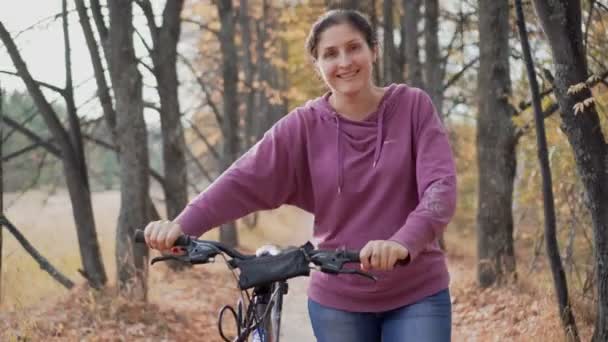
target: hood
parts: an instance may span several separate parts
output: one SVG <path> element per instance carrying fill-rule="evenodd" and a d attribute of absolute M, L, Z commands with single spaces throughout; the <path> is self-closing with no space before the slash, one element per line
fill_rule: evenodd
<path fill-rule="evenodd" d="M 354 144 L 360 144 L 368 146 L 373 143 L 374 155 L 373 160 L 370 164 L 370 168 L 375 168 L 380 158 L 384 141 L 383 133 L 384 131 L 384 125 L 390 118 L 391 109 L 395 103 L 397 85 L 393 84 L 387 87 L 383 96 L 376 110 L 368 114 L 360 121 L 352 120 L 340 114 L 330 105 L 329 100 L 330 92 L 328 92 L 321 97 L 309 103 L 321 117 L 322 123 L 335 125 L 335 143 L 337 156 L 336 160 L 337 180 L 337 191 L 341 195 L 344 179 L 344 155 L 343 144 L 347 143 Z"/>

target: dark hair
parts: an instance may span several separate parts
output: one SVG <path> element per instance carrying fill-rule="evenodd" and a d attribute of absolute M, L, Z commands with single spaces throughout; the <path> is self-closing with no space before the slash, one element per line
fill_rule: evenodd
<path fill-rule="evenodd" d="M 378 45 L 378 41 L 376 33 L 369 21 L 363 14 L 358 11 L 349 9 L 335 9 L 327 12 L 318 19 L 313 25 L 306 40 L 306 49 L 312 59 L 316 59 L 318 52 L 317 50 L 320 36 L 323 32 L 332 26 L 345 23 L 349 24 L 363 35 L 366 42 L 371 49 Z"/>

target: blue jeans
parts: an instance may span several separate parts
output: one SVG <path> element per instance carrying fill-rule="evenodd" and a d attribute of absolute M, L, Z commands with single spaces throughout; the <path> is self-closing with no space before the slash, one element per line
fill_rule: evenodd
<path fill-rule="evenodd" d="M 418 302 L 385 312 L 375 313 L 366 313 L 350 312 L 326 307 L 310 299 L 307 301 L 313 330 L 318 342 L 400 342 L 404 341 L 437 342 L 451 341 L 451 303 L 449 290 L 445 289 Z"/>

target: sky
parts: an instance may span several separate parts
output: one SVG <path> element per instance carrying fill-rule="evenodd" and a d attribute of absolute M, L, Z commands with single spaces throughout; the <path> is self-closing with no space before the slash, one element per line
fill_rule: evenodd
<path fill-rule="evenodd" d="M 20 0 L 16 1 L 0 0 L 0 20 L 11 34 L 17 45 L 32 75 L 36 79 L 60 86 L 65 85 L 64 50 L 61 17 L 56 20 L 52 17 L 61 12 L 61 0 Z M 70 35 L 72 51 L 74 83 L 79 84 L 93 75 L 89 57 L 82 32 L 75 20 L 70 27 Z M 17 77 L 4 74 L 0 74 L 0 81 L 4 89 L 25 89 L 21 80 Z M 15 69 L 5 47 L 0 42 L 0 70 L 9 71 L 14 71 Z M 87 83 L 94 84 L 94 79 Z M 88 87 L 93 91 L 94 87 Z M 32 26 L 40 21 L 38 25 Z"/>
<path fill-rule="evenodd" d="M 34 79 L 46 82 L 61 87 L 65 86 L 65 74 L 64 45 L 61 16 L 55 18 L 62 10 L 62 0 L 0 0 L 0 19 L 13 38 Z M 92 99 L 95 95 L 96 87 L 89 54 L 73 2 L 69 0 L 68 7 L 73 10 L 70 14 L 70 36 L 72 55 L 72 72 L 74 85 L 78 87 L 75 91 L 75 98 L 80 114 L 92 117 L 98 116 L 101 112 L 98 101 Z M 25 92 L 25 86 L 19 77 L 0 73 L 0 84 L 6 91 L 20 90 Z M 0 42 L 0 71 L 15 71 L 14 66 L 2 42 Z M 178 50 L 187 55 L 193 55 L 188 51 L 197 45 L 188 41 L 188 27 L 184 24 Z M 191 92 L 182 89 L 180 96 L 183 104 L 181 109 L 192 108 L 200 102 Z M 134 10 L 134 21 L 137 27 L 146 27 L 145 20 L 135 5 Z M 156 90 L 150 87 L 144 87 L 144 99 L 157 102 Z M 150 110 L 145 111 L 146 122 L 157 122 L 158 114 Z M 135 39 L 137 55 L 146 55 L 143 45 Z M 161 13 L 164 1 L 153 1 L 156 13 Z M 144 84 L 153 86 L 155 82 L 150 75 L 144 74 Z M 52 101 L 58 97 L 56 93 L 45 91 L 48 100 Z M 191 75 L 180 72 L 182 81 Z M 147 36 L 146 30 L 142 30 L 142 35 Z"/>

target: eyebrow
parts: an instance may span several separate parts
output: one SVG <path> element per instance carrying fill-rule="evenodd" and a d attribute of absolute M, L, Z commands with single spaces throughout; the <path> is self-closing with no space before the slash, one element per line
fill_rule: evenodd
<path fill-rule="evenodd" d="M 355 38 L 350 40 L 343 44 L 346 45 L 356 42 L 359 42 L 363 39 L 361 38 Z M 333 46 L 327 46 L 322 48 L 322 51 L 329 50 L 327 49 L 335 48 L 335 46 L 331 45 Z"/>

